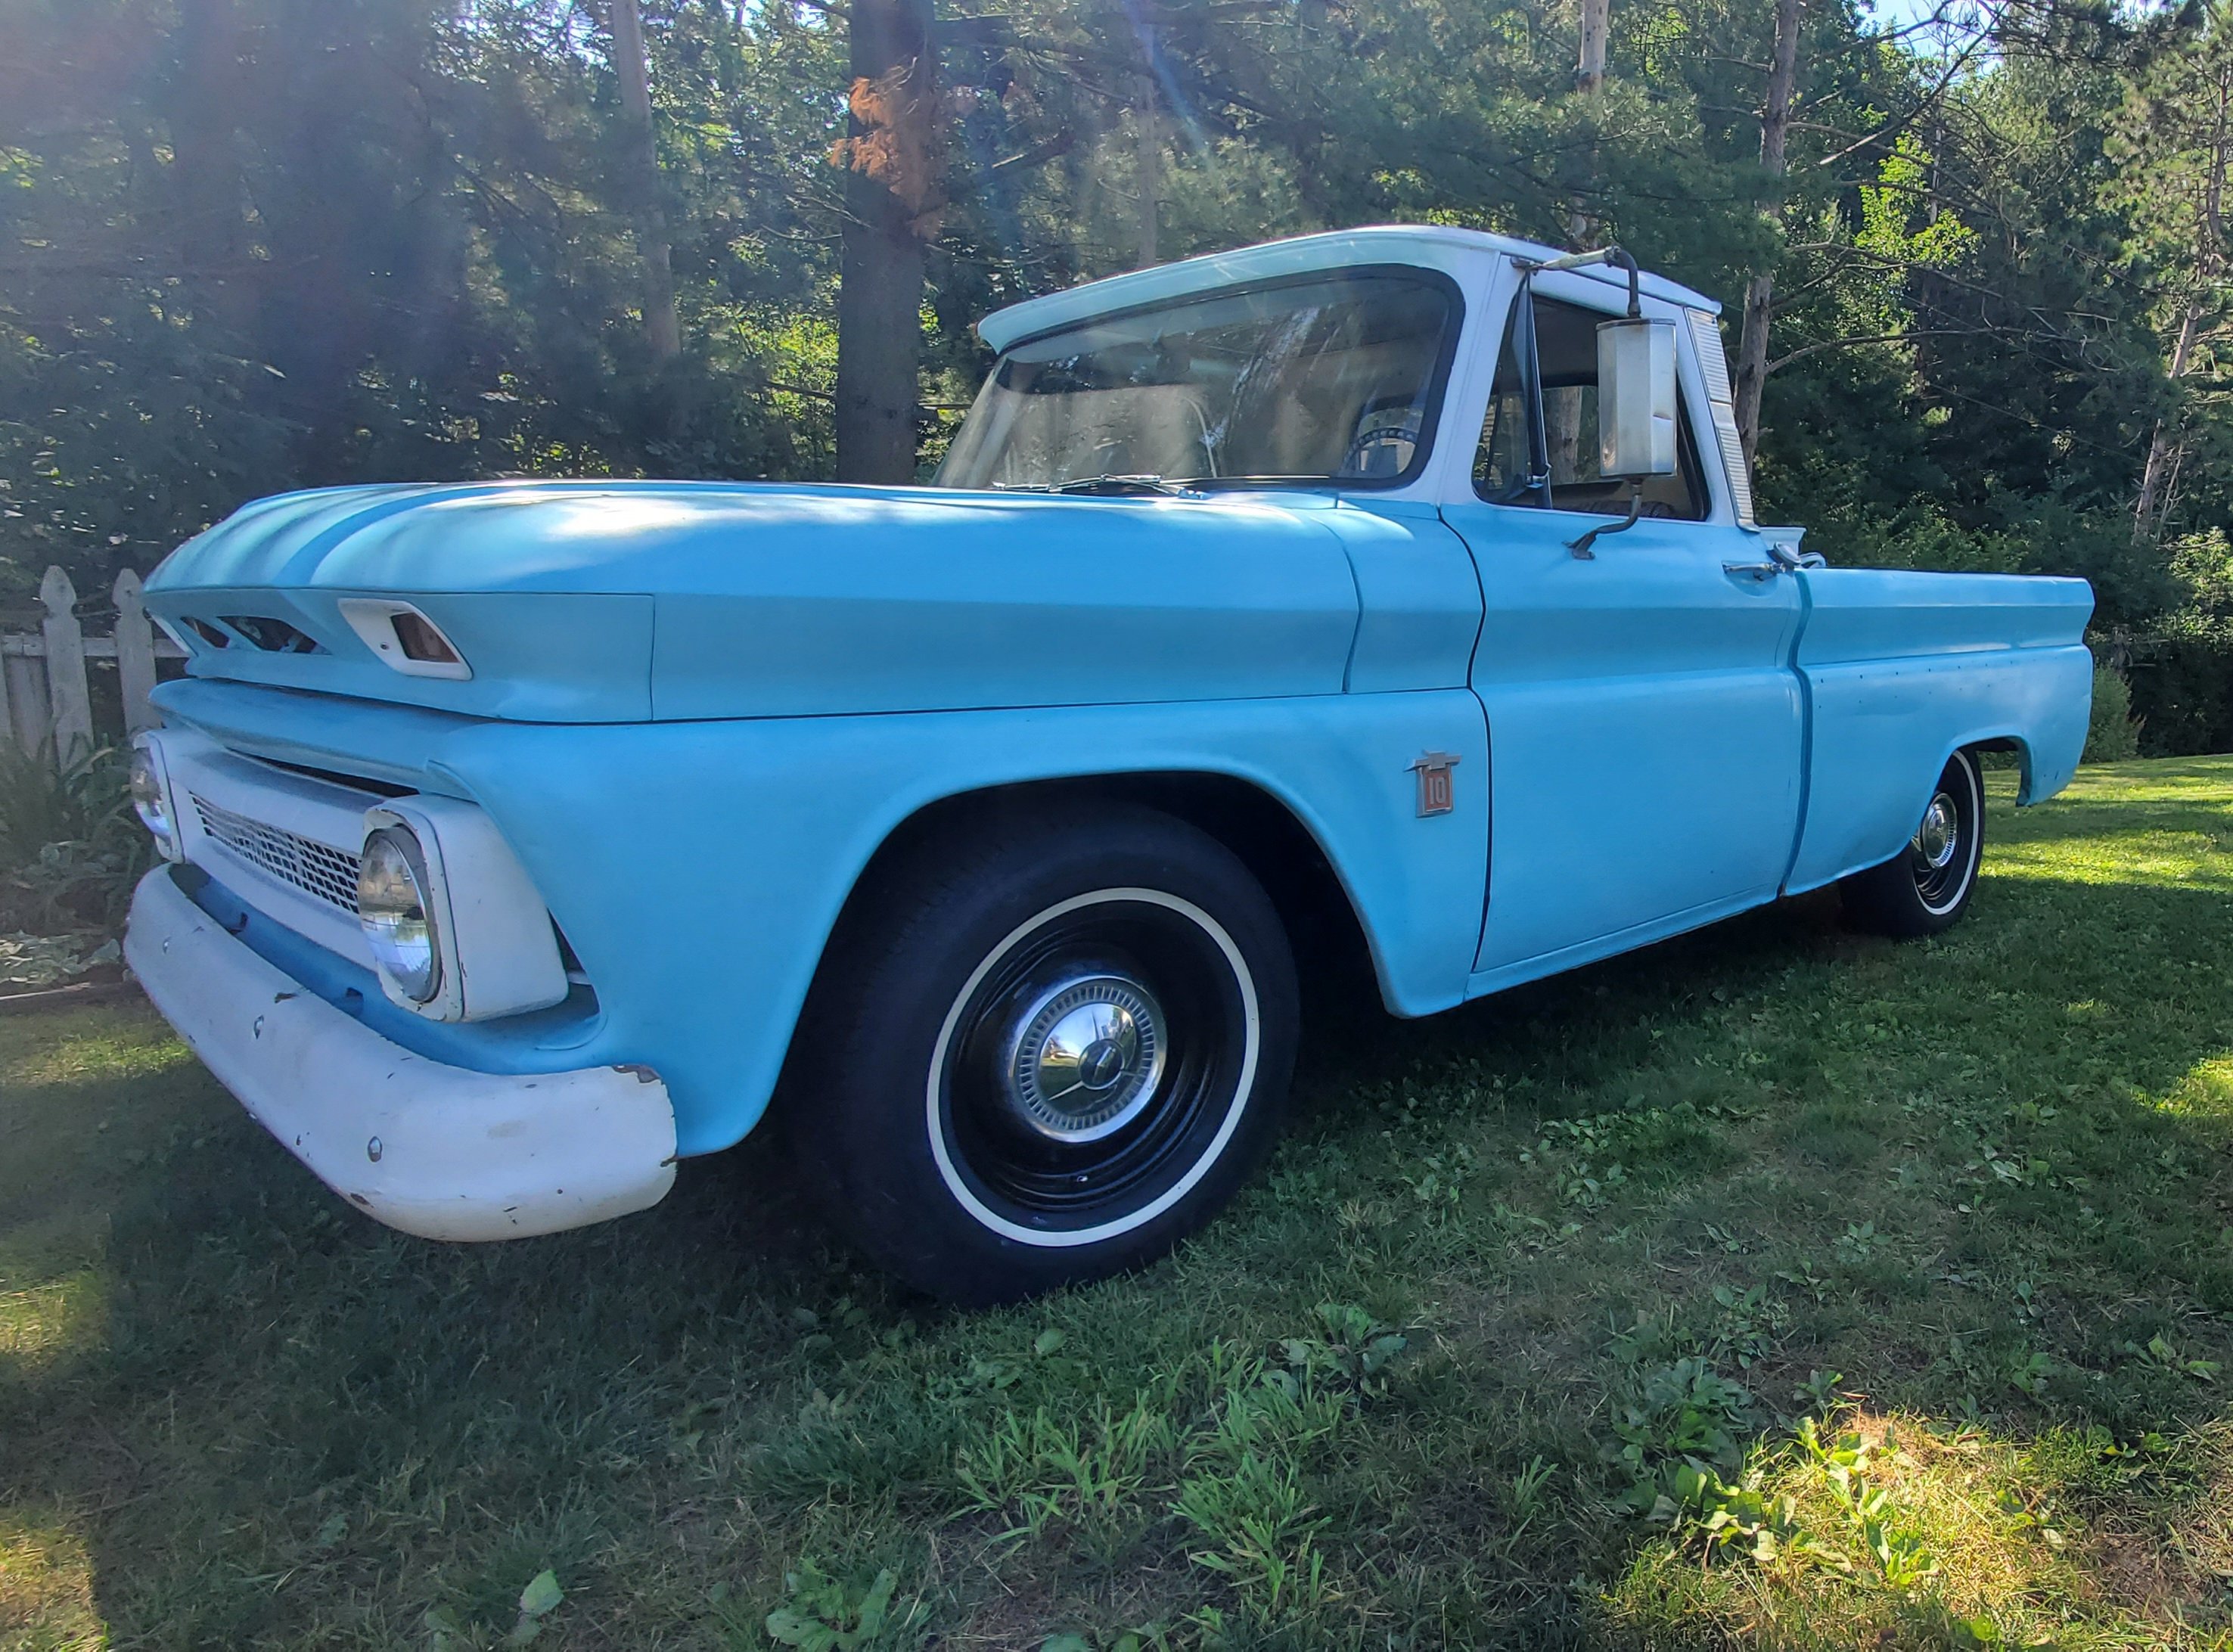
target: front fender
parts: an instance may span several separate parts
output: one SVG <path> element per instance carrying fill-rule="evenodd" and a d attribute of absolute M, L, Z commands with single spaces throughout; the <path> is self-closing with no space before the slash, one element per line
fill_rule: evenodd
<path fill-rule="evenodd" d="M 831 927 L 863 869 L 892 830 L 924 807 L 957 795 L 1020 782 L 1139 772 L 1214 773 L 1253 784 L 1284 803 L 1314 836 L 1351 896 L 1391 1008 L 1418 1015 L 1459 1002 L 1481 926 L 1488 855 L 1488 780 L 1485 717 L 1469 691 L 1442 691 L 1174 705 L 565 727 L 488 724 L 457 728 L 439 744 L 430 766 L 490 810 L 536 882 L 595 984 L 609 1022 L 599 1045 L 656 1066 L 673 1095 L 681 1153 L 712 1152 L 741 1139 L 764 1112 Z M 1428 750 L 1456 755 L 1453 811 L 1422 818 L 1412 763 Z"/>

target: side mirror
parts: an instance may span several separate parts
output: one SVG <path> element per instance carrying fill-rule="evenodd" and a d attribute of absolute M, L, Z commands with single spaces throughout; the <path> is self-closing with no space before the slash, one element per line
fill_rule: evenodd
<path fill-rule="evenodd" d="M 1674 474 L 1676 469 L 1676 328 L 1671 322 L 1631 316 L 1600 322 L 1597 328 L 1599 474 L 1607 478 L 1631 479 Z"/>

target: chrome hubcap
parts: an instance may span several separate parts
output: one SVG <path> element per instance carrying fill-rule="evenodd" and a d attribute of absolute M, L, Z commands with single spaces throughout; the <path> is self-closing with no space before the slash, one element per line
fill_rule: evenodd
<path fill-rule="evenodd" d="M 1140 983 L 1120 974 L 1099 973 L 1062 980 L 1029 1002 L 1001 1043 L 1000 1099 L 1020 1122 L 1040 1136 L 1066 1143 L 1090 1142 L 1111 1135 L 1133 1121 L 1151 1102 L 1163 1066 L 1167 1040 L 1161 1006 Z"/>
<path fill-rule="evenodd" d="M 1913 852 L 1924 867 L 1932 871 L 1944 870 L 1953 861 L 1959 847 L 1959 822 L 1955 802 L 1943 790 L 1934 797 L 1911 842 Z"/>

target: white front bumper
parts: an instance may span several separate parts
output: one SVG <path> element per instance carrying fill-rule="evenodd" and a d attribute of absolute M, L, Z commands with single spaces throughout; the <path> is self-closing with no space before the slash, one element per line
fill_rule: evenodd
<path fill-rule="evenodd" d="M 482 1240 L 532 1235 L 579 1226 L 644 1208 L 662 1199 L 674 1180 L 675 1127 L 666 1086 L 647 1070 L 602 1067 L 559 1073 L 497 1076 L 454 1068 L 412 1053 L 307 990 L 234 937 L 179 890 L 168 867 L 158 866 L 136 888 L 125 946 L 127 961 L 150 998 L 218 1080 L 316 1174 L 359 1207 L 395 1228 L 434 1239 Z"/>

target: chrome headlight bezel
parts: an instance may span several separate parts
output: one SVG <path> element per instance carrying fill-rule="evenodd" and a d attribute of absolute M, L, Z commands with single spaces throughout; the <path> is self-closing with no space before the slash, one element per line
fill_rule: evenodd
<path fill-rule="evenodd" d="M 362 840 L 367 843 L 383 829 L 415 847 L 420 858 L 413 863 L 440 966 L 433 993 L 423 999 L 414 995 L 426 981 L 414 974 L 409 992 L 387 970 L 375 970 L 381 990 L 393 1003 L 439 1021 L 487 1020 L 550 1006 L 565 1000 L 572 988 L 558 954 L 552 919 L 538 891 L 485 810 L 474 803 L 436 795 L 411 794 L 389 800 L 364 812 Z M 367 951 L 376 951 L 374 936 L 365 935 Z"/>
<path fill-rule="evenodd" d="M 426 852 L 416 834 L 400 823 L 377 827 L 367 836 L 360 860 L 357 902 L 359 920 L 374 965 L 385 981 L 412 1005 L 433 1003 L 444 986 L 443 942 L 434 886 L 429 875 Z"/>
<path fill-rule="evenodd" d="M 166 860 L 179 860 L 183 849 L 176 809 L 160 743 L 145 732 L 132 738 L 127 792 L 137 816 Z"/>

